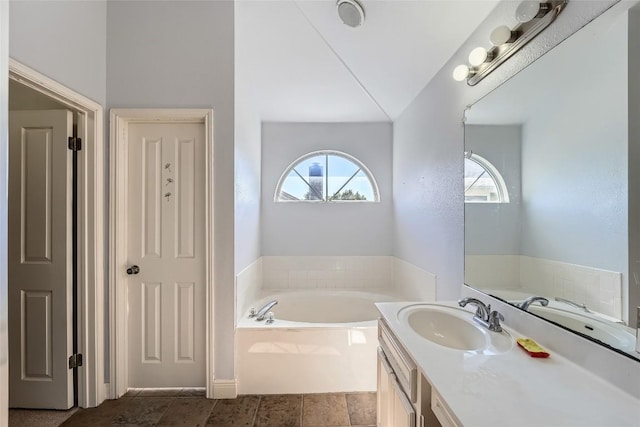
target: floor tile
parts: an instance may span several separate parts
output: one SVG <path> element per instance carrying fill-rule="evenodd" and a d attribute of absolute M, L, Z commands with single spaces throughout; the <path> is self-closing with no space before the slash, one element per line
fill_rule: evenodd
<path fill-rule="evenodd" d="M 239 396 L 235 399 L 225 399 L 217 400 L 206 425 L 211 425 L 219 427 L 236 426 L 252 426 L 259 401 L 259 396 Z"/>
<path fill-rule="evenodd" d="M 130 405 L 130 401 L 134 401 L 134 398 L 122 398 L 115 400 L 107 400 L 99 406 L 95 408 L 81 409 L 63 423 L 62 426 L 69 427 L 75 427 L 96 426 L 94 427 L 111 426 L 114 424 L 113 420 L 118 414 L 122 412 Z"/>
<path fill-rule="evenodd" d="M 138 395 L 143 389 L 141 388 L 129 388 L 128 391 L 121 397 L 134 397 Z"/>
<path fill-rule="evenodd" d="M 376 393 L 349 393 L 345 395 L 351 425 L 375 425 L 377 421 L 376 418 Z"/>
<path fill-rule="evenodd" d="M 183 388 L 145 388 L 140 390 L 136 397 L 177 397 L 182 392 Z"/>
<path fill-rule="evenodd" d="M 123 407 L 113 419 L 114 424 L 131 424 L 139 426 L 153 426 L 158 422 L 174 399 L 165 397 L 147 397 L 143 400 L 138 397 L 124 399 L 130 403 Z"/>
<path fill-rule="evenodd" d="M 57 410 L 41 410 L 19 409 L 9 409 L 9 427 L 57 427 L 74 414 L 77 410 L 77 408 L 73 408 L 67 411 Z"/>
<path fill-rule="evenodd" d="M 266 395 L 261 397 L 254 425 L 257 427 L 298 427 L 301 425 L 302 405 L 302 395 Z"/>
<path fill-rule="evenodd" d="M 181 426 L 200 427 L 205 425 L 213 407 L 215 402 L 213 399 L 196 397 L 194 398 L 178 398 L 174 399 L 169 407 L 157 424 L 159 426 Z"/>
<path fill-rule="evenodd" d="M 346 403 L 345 395 L 341 393 L 335 394 L 312 394 L 304 395 L 303 400 L 303 426 L 307 427 L 328 426 L 346 426 L 350 425 L 349 416 Z"/>
<path fill-rule="evenodd" d="M 181 392 L 179 393 L 178 397 L 206 397 L 206 390 L 203 386 L 203 388 L 183 388 Z"/>

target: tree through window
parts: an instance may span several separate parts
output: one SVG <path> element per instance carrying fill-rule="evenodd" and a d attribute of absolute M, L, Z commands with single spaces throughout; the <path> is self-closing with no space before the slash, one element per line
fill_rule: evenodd
<path fill-rule="evenodd" d="M 345 153 L 325 150 L 310 153 L 300 158 L 291 164 L 281 176 L 276 189 L 275 201 L 279 202 L 296 201 L 323 202 L 342 202 L 346 201 L 379 202 L 378 187 L 372 175 L 365 165 L 355 158 Z"/>

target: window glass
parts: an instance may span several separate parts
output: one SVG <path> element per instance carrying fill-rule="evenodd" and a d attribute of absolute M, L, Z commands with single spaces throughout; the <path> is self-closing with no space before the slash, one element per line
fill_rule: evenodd
<path fill-rule="evenodd" d="M 293 163 L 281 177 L 276 192 L 275 200 L 280 202 L 291 201 L 332 202 L 352 201 L 373 202 L 379 201 L 377 186 L 370 172 L 361 162 L 345 153 L 333 151 L 321 151 L 307 154 Z"/>
<path fill-rule="evenodd" d="M 465 203 L 508 203 L 509 201 L 507 188 L 501 175 L 491 163 L 482 157 L 474 153 L 465 153 L 464 172 L 464 189 Z"/>

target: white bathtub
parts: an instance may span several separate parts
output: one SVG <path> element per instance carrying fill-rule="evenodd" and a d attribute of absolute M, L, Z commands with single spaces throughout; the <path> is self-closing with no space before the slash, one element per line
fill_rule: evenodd
<path fill-rule="evenodd" d="M 376 385 L 377 311 L 374 302 L 398 300 L 390 295 L 362 292 L 324 290 L 274 292 L 251 305 L 258 309 L 270 300 L 277 299 L 279 304 L 272 308 L 276 319 L 271 325 L 248 318 L 248 309 L 238 321 L 236 333 L 236 370 L 238 394 L 270 394 L 375 391 Z"/>

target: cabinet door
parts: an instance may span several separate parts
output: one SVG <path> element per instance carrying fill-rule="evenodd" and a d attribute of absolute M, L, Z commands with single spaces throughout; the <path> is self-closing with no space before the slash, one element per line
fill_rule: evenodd
<path fill-rule="evenodd" d="M 393 372 L 380 348 L 378 348 L 377 369 L 377 425 L 380 427 L 393 427 L 391 416 L 392 412 L 392 406 L 393 402 L 392 397 L 392 387 Z"/>
<path fill-rule="evenodd" d="M 402 390 L 399 384 L 394 377 L 391 377 L 392 411 L 392 418 L 391 425 L 394 427 L 415 427 L 416 423 L 416 414 L 414 409 Z"/>

